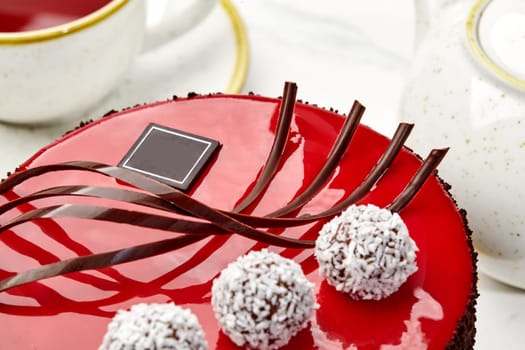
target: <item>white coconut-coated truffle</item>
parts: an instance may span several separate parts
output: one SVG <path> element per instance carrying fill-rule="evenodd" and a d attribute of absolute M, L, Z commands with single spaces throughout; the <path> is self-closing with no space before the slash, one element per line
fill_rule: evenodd
<path fill-rule="evenodd" d="M 222 330 L 235 344 L 246 349 L 276 349 L 288 343 L 293 336 L 306 326 L 316 304 L 314 299 L 313 286 L 306 278 L 299 264 L 291 260 L 264 249 L 260 251 L 254 251 L 240 257 L 236 261 L 229 264 L 213 282 L 212 291 L 212 304 L 215 315 Z"/>
<path fill-rule="evenodd" d="M 148 304 L 142 303 L 134 305 L 128 310 L 119 310 L 108 325 L 108 329 L 98 350 L 208 350 L 204 333 L 195 315 L 190 310 L 182 308 L 171 303 L 161 304 Z"/>
<path fill-rule="evenodd" d="M 324 225 L 316 242 L 314 253 L 319 265 L 319 272 L 321 276 L 326 278 L 328 283 L 333 286 L 339 291 L 349 294 L 353 299 L 376 300 L 382 299 L 397 291 L 410 275 L 417 271 L 416 258 L 417 246 L 408 233 L 408 229 L 399 215 L 388 210 L 370 205 L 353 205 Z"/>

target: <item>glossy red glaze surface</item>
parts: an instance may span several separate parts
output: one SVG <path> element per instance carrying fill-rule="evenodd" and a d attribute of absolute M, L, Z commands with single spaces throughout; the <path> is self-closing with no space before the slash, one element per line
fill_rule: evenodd
<path fill-rule="evenodd" d="M 35 30 L 47 28 L 67 23 L 85 16 L 99 9 L 110 2 L 112 0 L 76 0 L 72 1 L 56 0 L 0 0 L 0 32 L 19 32 Z"/>
<path fill-rule="evenodd" d="M 472 264 L 462 218 L 437 178 L 431 178 L 401 214 L 420 250 L 418 256 L 419 269 L 397 293 L 382 301 L 358 302 L 338 293 L 319 278 L 312 250 L 270 248 L 299 262 L 308 278 L 314 283 L 319 306 L 308 328 L 295 337 L 285 349 L 382 349 L 419 348 L 442 349 L 449 341 L 468 300 L 472 285 Z M 210 282 L 226 265 L 240 255 L 263 246 L 236 235 L 214 237 L 171 253 L 106 269 L 53 278 L 13 289 L 0 294 L 0 336 L 3 343 L 17 349 L 96 349 L 100 342 L 110 318 L 118 308 L 128 308 L 132 303 L 173 301 L 194 311 L 204 327 L 211 349 L 237 349 L 219 330 L 210 305 Z M 116 165 L 148 124 L 153 122 L 219 140 L 223 145 L 217 157 L 191 193 L 194 197 L 217 208 L 232 209 L 258 177 L 272 143 L 278 112 L 279 100 L 257 97 L 210 96 L 184 99 L 136 108 L 103 119 L 74 132 L 45 148 L 24 164 L 23 168 L 71 160 L 91 160 Z M 136 228 L 123 224 L 112 224 L 76 219 L 59 219 L 24 224 L 0 236 L 0 276 L 69 257 L 110 250 L 168 237 L 166 232 Z M 283 164 L 262 199 L 251 209 L 254 214 L 262 215 L 286 204 L 308 184 L 321 166 L 342 124 L 342 118 L 336 114 L 303 104 L 297 104 Z M 389 140 L 364 126 L 360 125 L 342 162 L 328 185 L 298 213 L 316 213 L 335 204 L 359 184 L 386 148 Z M 362 202 L 385 206 L 400 193 L 421 162 L 408 150 L 403 150 L 390 169 Z M 0 199 L 0 203 L 45 188 L 62 184 L 90 184 L 121 186 L 107 177 L 73 171 L 64 171 L 38 177 L 20 185 Z M 286 230 L 281 233 L 293 237 L 315 238 L 321 223 Z M 0 223 L 22 211 L 41 206 L 66 202 L 63 197 L 34 202 L 0 217 Z M 92 199 L 66 199 L 70 202 L 93 203 Z M 98 200 L 97 204 L 122 205 Z"/>

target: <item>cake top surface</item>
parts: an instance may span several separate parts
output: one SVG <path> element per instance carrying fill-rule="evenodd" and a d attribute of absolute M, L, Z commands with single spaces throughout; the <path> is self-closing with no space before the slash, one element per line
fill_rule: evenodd
<path fill-rule="evenodd" d="M 373 303 L 353 301 L 338 293 L 318 276 L 317 266 L 311 249 L 269 248 L 299 263 L 308 279 L 314 283 L 314 291 L 320 305 L 309 327 L 293 338 L 292 348 L 340 349 L 374 342 L 401 347 L 405 341 L 417 341 L 432 348 L 440 348 L 449 343 L 473 291 L 474 266 L 463 218 L 438 178 L 431 177 L 412 201 L 400 214 L 418 248 L 418 271 L 391 297 Z M 79 338 L 85 350 L 97 347 L 114 312 L 141 301 L 154 302 L 173 301 L 192 310 L 200 320 L 211 348 L 235 349 L 234 345 L 220 333 L 210 305 L 211 282 L 221 269 L 241 255 L 267 245 L 236 235 L 216 235 L 187 247 L 162 255 L 95 271 L 82 272 L 32 283 L 0 293 L 0 323 L 7 325 L 0 333 L 13 347 L 24 348 L 30 342 L 40 349 L 78 348 Z M 267 158 L 277 128 L 280 100 L 256 96 L 213 95 L 164 102 L 127 110 L 99 120 L 73 132 L 38 152 L 22 166 L 22 170 L 43 165 L 75 160 L 94 161 L 112 165 L 118 164 L 147 126 L 153 123 L 218 140 L 222 145 L 216 156 L 189 192 L 191 196 L 215 208 L 232 210 L 254 184 Z M 0 236 L 2 255 L 0 270 L 3 277 L 43 264 L 74 256 L 107 251 L 172 237 L 174 233 L 100 221 L 63 218 L 20 225 Z M 262 216 L 284 206 L 304 190 L 322 167 L 343 123 L 343 118 L 336 113 L 298 102 L 295 109 L 281 164 L 263 196 L 245 211 L 250 214 Z M 316 214 L 333 206 L 359 186 L 388 146 L 389 139 L 360 124 L 337 170 L 317 195 L 292 215 Z M 359 202 L 386 207 L 400 193 L 421 164 L 421 159 L 404 148 L 377 184 Z M 63 171 L 42 175 L 17 186 L 0 197 L 0 204 L 37 191 L 59 185 L 84 185 L 130 188 L 113 178 L 79 171 Z M 303 226 L 268 230 L 291 238 L 314 239 L 323 222 Z M 2 220 L 8 220 L 20 213 L 40 207 L 63 204 L 65 199 L 57 197 L 36 201 L 4 214 Z M 130 209 L 131 205 L 109 200 L 76 197 L 67 200 L 72 204 L 104 205 Z M 346 318 L 344 324 L 338 321 L 343 312 Z M 68 329 L 58 335 L 53 329 Z M 28 327 L 33 335 L 27 337 Z"/>

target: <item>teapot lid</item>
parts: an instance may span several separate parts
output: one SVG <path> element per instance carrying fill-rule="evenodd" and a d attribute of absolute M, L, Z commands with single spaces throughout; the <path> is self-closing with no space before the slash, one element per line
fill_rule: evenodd
<path fill-rule="evenodd" d="M 525 1 L 519 0 L 478 0 L 472 9 L 467 24 L 467 36 L 470 46 L 481 61 L 494 73 L 508 82 L 521 88 L 525 89 Z"/>

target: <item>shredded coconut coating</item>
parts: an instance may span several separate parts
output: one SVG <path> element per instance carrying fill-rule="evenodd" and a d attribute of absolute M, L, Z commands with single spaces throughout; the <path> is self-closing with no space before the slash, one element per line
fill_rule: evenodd
<path fill-rule="evenodd" d="M 339 291 L 349 294 L 352 298 L 360 300 L 379 300 L 385 298 L 398 290 L 411 274 L 417 271 L 416 256 L 417 246 L 409 235 L 406 225 L 398 214 L 369 204 L 369 205 L 353 205 L 324 225 L 316 242 L 314 253 L 319 265 L 319 272 L 321 276 L 326 278 L 328 283 L 333 286 Z"/>
<path fill-rule="evenodd" d="M 99 350 L 207 350 L 208 348 L 203 331 L 196 316 L 189 309 L 184 309 L 171 303 L 161 304 L 150 304 L 141 303 L 132 306 L 129 311 L 119 310 L 110 323 Z"/>
<path fill-rule="evenodd" d="M 289 259 L 263 249 L 259 251 L 253 251 L 229 264 L 213 282 L 212 291 L 212 304 L 215 315 L 222 330 L 234 343 L 245 349 L 277 349 L 289 342 L 291 338 L 306 326 L 316 305 L 313 290 L 313 284 L 307 280 L 299 264 Z"/>

